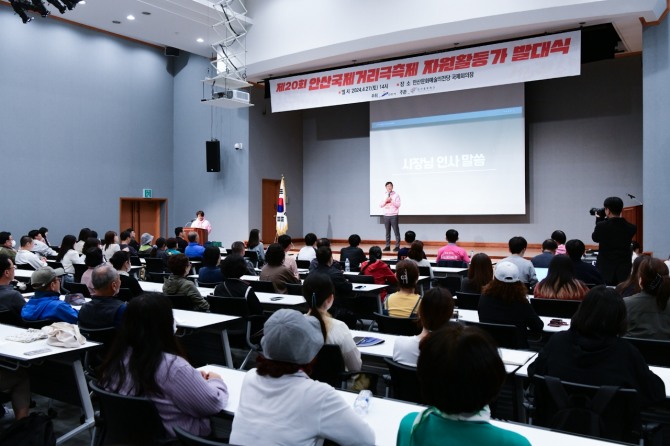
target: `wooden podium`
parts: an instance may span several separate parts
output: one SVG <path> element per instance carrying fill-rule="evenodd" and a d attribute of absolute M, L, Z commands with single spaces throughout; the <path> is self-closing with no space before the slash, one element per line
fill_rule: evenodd
<path fill-rule="evenodd" d="M 637 230 L 636 234 L 632 239 L 636 241 L 644 248 L 643 239 L 643 205 L 635 205 L 637 206 L 624 207 L 621 215 L 627 222 L 637 225 Z"/>
<path fill-rule="evenodd" d="M 184 233 L 186 237 L 187 242 L 188 240 L 188 234 L 191 232 L 196 232 L 198 235 L 198 243 L 204 247 L 208 240 L 208 231 L 205 229 L 188 227 L 184 227 Z"/>

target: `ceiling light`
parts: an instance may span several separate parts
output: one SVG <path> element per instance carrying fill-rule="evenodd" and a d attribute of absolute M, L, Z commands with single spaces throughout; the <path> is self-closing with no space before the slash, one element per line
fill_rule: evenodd
<path fill-rule="evenodd" d="M 198 38 L 197 41 L 199 43 L 203 43 L 204 41 L 204 39 L 200 38 Z"/>
<path fill-rule="evenodd" d="M 84 5 L 86 4 L 86 1 L 85 0 L 82 0 L 77 4 Z"/>
<path fill-rule="evenodd" d="M 135 17 L 133 15 L 129 15 L 126 17 L 128 21 L 129 19 L 130 21 L 135 20 Z"/>

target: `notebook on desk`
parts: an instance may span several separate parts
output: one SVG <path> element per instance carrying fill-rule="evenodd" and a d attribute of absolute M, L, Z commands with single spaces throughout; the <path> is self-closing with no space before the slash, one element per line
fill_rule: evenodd
<path fill-rule="evenodd" d="M 382 339 L 373 337 L 355 337 L 353 338 L 355 343 L 358 347 L 364 347 L 377 345 L 386 342 Z"/>

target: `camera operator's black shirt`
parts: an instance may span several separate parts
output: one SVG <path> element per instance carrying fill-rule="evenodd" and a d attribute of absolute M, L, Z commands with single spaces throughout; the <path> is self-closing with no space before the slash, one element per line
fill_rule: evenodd
<path fill-rule="evenodd" d="M 593 241 L 599 243 L 599 249 L 596 266 L 601 273 L 607 285 L 616 285 L 626 279 L 630 273 L 632 260 L 631 243 L 632 239 L 636 232 L 636 226 L 619 217 L 613 217 L 596 224 L 592 237 Z"/>

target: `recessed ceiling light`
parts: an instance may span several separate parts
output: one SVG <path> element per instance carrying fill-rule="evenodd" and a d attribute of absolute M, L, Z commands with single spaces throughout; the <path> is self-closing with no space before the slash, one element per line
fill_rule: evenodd
<path fill-rule="evenodd" d="M 129 15 L 126 17 L 128 21 L 129 19 L 130 21 L 135 20 L 135 17 L 133 15 Z"/>
<path fill-rule="evenodd" d="M 204 41 L 204 39 L 200 38 L 198 38 L 197 41 L 199 43 L 203 43 Z"/>
<path fill-rule="evenodd" d="M 112 23 L 117 24 L 121 24 L 121 21 L 117 20 L 113 20 Z"/>
<path fill-rule="evenodd" d="M 143 11 L 142 14 L 147 16 L 151 15 L 151 12 L 145 11 Z"/>
<path fill-rule="evenodd" d="M 78 5 L 85 5 L 86 3 L 86 1 L 84 0 L 82 0 L 78 2 Z"/>

